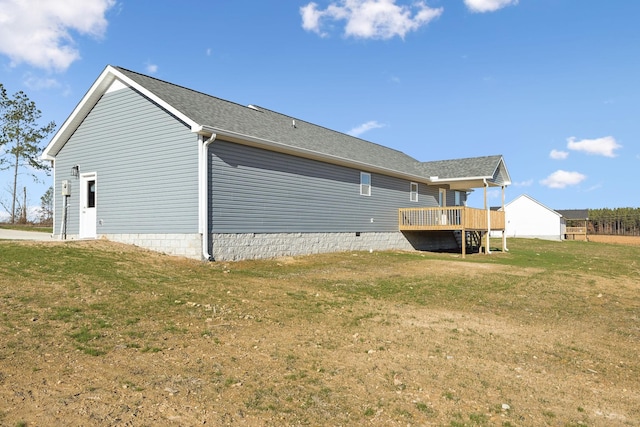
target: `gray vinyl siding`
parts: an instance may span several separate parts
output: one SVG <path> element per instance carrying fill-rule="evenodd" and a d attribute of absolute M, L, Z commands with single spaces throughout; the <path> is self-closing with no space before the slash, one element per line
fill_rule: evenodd
<path fill-rule="evenodd" d="M 122 89 L 104 95 L 57 155 L 55 164 L 56 220 L 54 233 L 59 234 L 62 216 L 61 181 L 67 179 L 71 181 L 72 195 L 69 200 L 67 235 L 78 234 L 79 204 L 79 179 L 71 176 L 72 165 L 79 165 L 81 173 L 97 172 L 97 235 L 116 233 L 198 233 L 198 139 L 185 124 L 137 92 L 131 89 Z"/>
<path fill-rule="evenodd" d="M 505 169 L 503 164 L 501 163 L 499 168 L 496 171 L 493 177 L 493 183 L 497 185 L 504 185 L 506 180 L 507 180 L 508 175 L 506 170 Z"/>
<path fill-rule="evenodd" d="M 448 189 L 446 191 L 446 205 L 447 207 L 451 207 L 456 206 L 455 200 L 455 196 L 456 190 L 452 190 Z M 460 194 L 460 205 L 462 206 L 466 205 L 466 192 L 464 191 L 457 190 Z"/>
<path fill-rule="evenodd" d="M 437 206 L 437 190 L 419 183 L 419 202 L 410 202 L 410 181 L 371 173 L 371 196 L 360 196 L 360 170 L 330 164 L 222 141 L 216 141 L 209 147 L 211 198 L 210 204 L 211 232 L 216 233 L 268 233 L 291 232 L 385 232 L 398 230 L 398 207 Z"/>

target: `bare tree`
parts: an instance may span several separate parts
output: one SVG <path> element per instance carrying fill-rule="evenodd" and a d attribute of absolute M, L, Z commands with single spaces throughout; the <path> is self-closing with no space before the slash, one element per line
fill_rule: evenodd
<path fill-rule="evenodd" d="M 16 222 L 16 210 L 18 183 L 18 176 L 22 168 L 29 167 L 36 171 L 49 171 L 49 165 L 40 159 L 39 155 L 42 150 L 41 141 L 55 129 L 55 125 L 53 121 L 43 126 L 39 126 L 38 122 L 42 114 L 36 107 L 35 103 L 29 99 L 25 93 L 21 91 L 14 94 L 12 98 L 8 97 L 4 88 L 0 83 L 0 150 L 4 147 L 4 151 L 0 152 L 0 169 L 13 169 L 12 203 L 10 211 L 12 224 Z M 37 181 L 37 176 L 31 172 L 33 179 Z M 23 205 L 24 210 L 28 209 Z"/>

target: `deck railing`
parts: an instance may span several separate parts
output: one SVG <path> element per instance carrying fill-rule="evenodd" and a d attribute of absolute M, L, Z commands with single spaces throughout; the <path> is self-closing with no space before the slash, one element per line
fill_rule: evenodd
<path fill-rule="evenodd" d="M 579 240 L 586 241 L 587 239 L 587 228 L 585 227 L 566 227 L 565 230 L 565 239 L 570 240 Z"/>
<path fill-rule="evenodd" d="M 399 226 L 400 230 L 421 230 L 425 231 L 446 230 L 488 230 L 488 223 L 487 210 L 481 209 L 471 208 L 463 206 L 456 206 L 454 207 L 418 208 L 407 208 L 399 209 Z M 504 230 L 505 226 L 505 216 L 503 211 L 489 211 L 490 225 L 491 230 Z"/>
<path fill-rule="evenodd" d="M 567 234 L 587 234 L 587 230 L 586 227 L 566 227 L 565 232 Z"/>

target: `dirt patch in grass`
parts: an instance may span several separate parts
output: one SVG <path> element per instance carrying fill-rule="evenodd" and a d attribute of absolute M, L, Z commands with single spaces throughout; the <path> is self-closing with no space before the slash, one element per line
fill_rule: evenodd
<path fill-rule="evenodd" d="M 249 262 L 204 264 L 100 241 L 66 244 L 0 243 L 0 425 L 223 425 L 276 426 L 289 425 L 448 425 L 453 426 L 640 425 L 640 363 L 637 356 L 640 340 L 640 275 L 635 247 L 613 255 L 630 267 L 612 272 L 589 263 L 603 248 L 591 243 L 510 242 L 511 253 L 467 256 L 408 253 L 350 253 Z M 550 262 L 568 254 L 578 258 L 569 271 Z"/>

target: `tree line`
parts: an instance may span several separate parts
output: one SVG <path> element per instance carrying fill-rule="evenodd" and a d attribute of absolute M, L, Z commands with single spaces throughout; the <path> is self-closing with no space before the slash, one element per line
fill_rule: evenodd
<path fill-rule="evenodd" d="M 640 208 L 629 208 L 617 208 L 611 209 L 607 208 L 599 209 L 589 209 L 589 219 L 587 225 L 588 234 L 626 235 L 635 236 L 640 236 Z"/>

